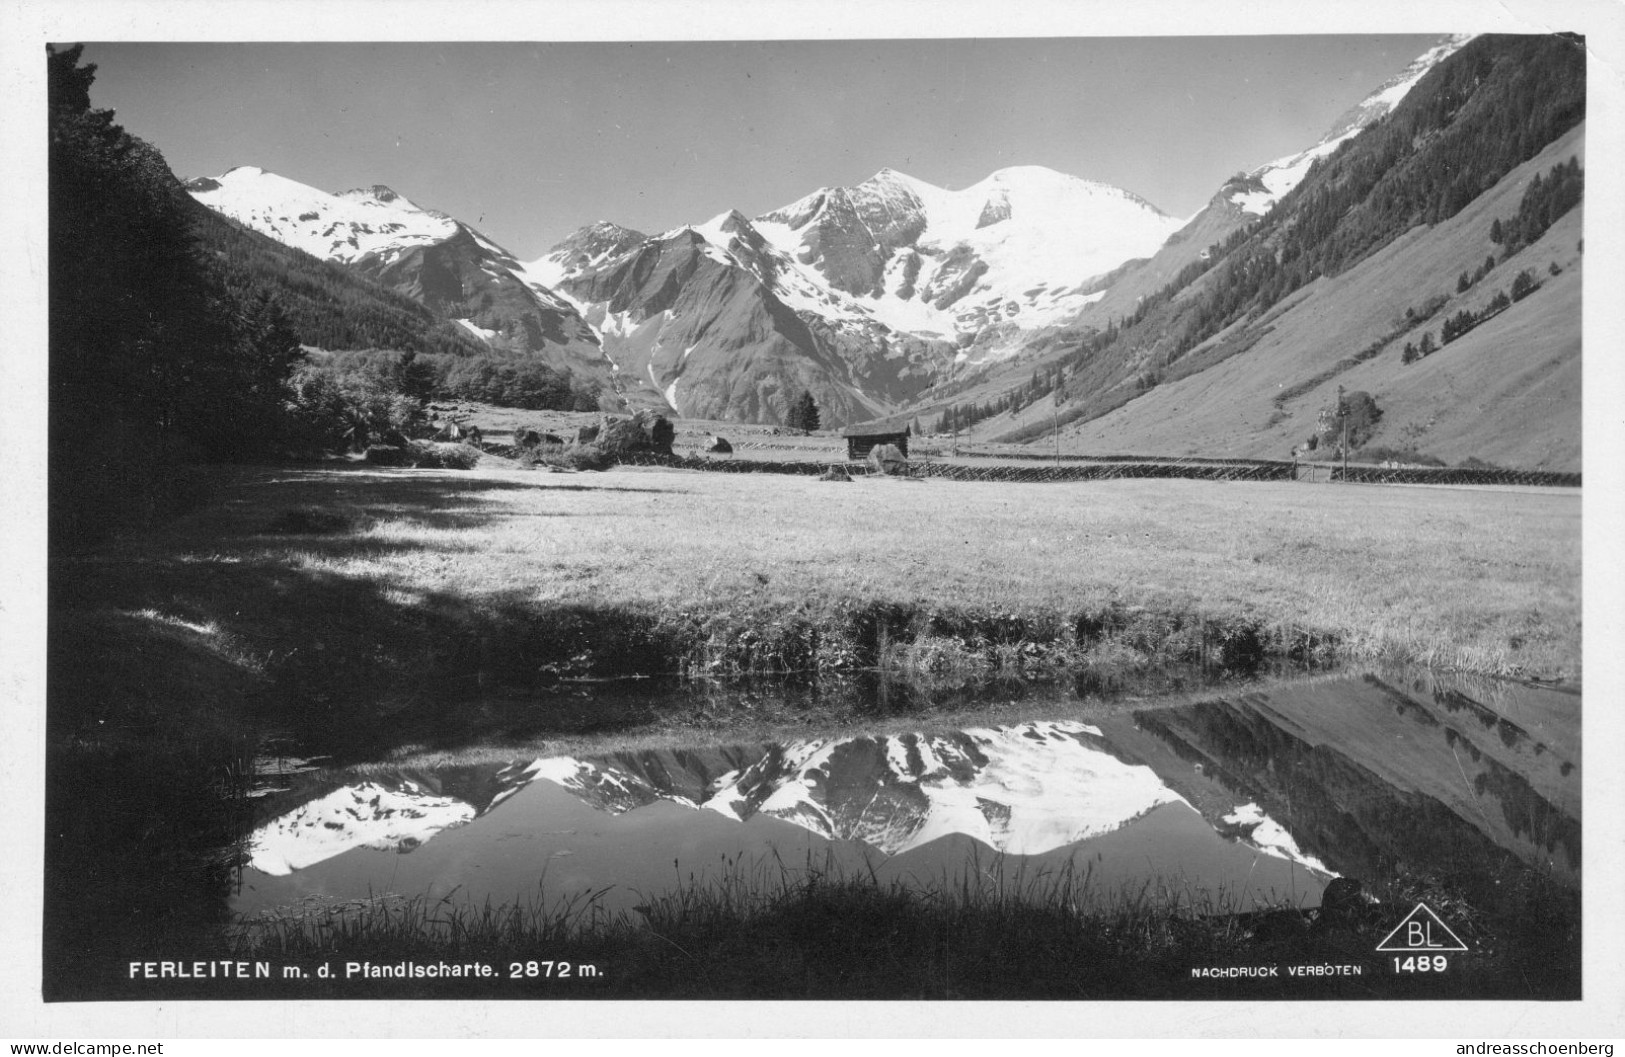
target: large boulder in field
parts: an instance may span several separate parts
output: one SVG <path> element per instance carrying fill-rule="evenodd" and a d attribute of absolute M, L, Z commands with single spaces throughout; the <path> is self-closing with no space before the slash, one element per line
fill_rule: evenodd
<path fill-rule="evenodd" d="M 610 455 L 643 452 L 670 455 L 676 429 L 664 416 L 642 409 L 630 418 L 606 417 L 601 424 L 596 444 Z"/>
<path fill-rule="evenodd" d="M 716 454 L 732 454 L 734 449 L 730 442 L 721 436 L 714 435 L 710 437 L 709 442 L 704 450 L 709 453 Z"/>

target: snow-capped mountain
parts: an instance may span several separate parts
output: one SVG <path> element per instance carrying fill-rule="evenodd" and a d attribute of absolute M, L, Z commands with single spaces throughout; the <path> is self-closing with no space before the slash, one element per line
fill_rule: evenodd
<path fill-rule="evenodd" d="M 990 324 L 1014 319 L 1029 326 L 1049 322 L 1081 307 L 1084 283 L 1132 258 L 1153 254 L 1180 223 L 1128 191 L 1036 166 L 1005 168 L 964 190 L 949 191 L 887 168 L 852 188 L 824 189 L 757 219 L 756 226 L 769 241 L 823 278 L 828 286 L 855 296 L 880 321 L 897 330 L 948 335 L 975 333 Z"/>
<path fill-rule="evenodd" d="M 239 166 L 217 177 L 192 180 L 185 187 L 198 202 L 253 229 L 320 258 L 341 263 L 455 321 L 499 352 L 540 352 L 554 364 L 589 377 L 606 378 L 609 372 L 592 332 L 569 301 L 530 280 L 512 254 L 474 228 L 440 212 L 423 208 L 383 185 L 332 194 L 253 166 Z"/>
<path fill-rule="evenodd" d="M 1229 193 L 1228 200 L 1248 214 L 1263 215 L 1277 201 L 1300 183 L 1315 160 L 1331 155 L 1343 143 L 1386 116 L 1429 71 L 1472 39 L 1473 34 L 1459 34 L 1443 39 L 1341 116 L 1319 142 L 1306 150 L 1269 162 L 1248 172 L 1245 183 Z"/>
<path fill-rule="evenodd" d="M 333 195 L 249 166 L 187 185 L 198 201 L 279 240 L 354 269 L 452 319 L 496 350 L 540 352 L 556 365 L 608 383 L 620 400 L 694 418 L 781 423 L 803 389 L 813 394 L 829 427 L 902 411 L 934 386 L 1019 354 L 1037 331 L 1123 316 L 1207 249 L 1268 210 L 1306 175 L 1312 163 L 1388 113 L 1425 74 L 1470 38 L 1447 37 L 1345 114 L 1317 145 L 1234 177 L 1186 224 L 1127 191 L 1033 165 L 1002 169 L 963 190 L 948 190 L 888 168 L 851 187 L 826 187 L 752 219 L 734 210 L 652 236 L 604 220 L 581 229 L 537 259 L 524 263 L 472 227 L 379 186 Z"/>
<path fill-rule="evenodd" d="M 604 221 L 583 229 L 523 269 L 530 280 L 568 296 L 595 328 L 624 394 L 637 392 L 687 416 L 779 422 L 802 388 L 812 391 L 830 425 L 892 412 L 953 368 L 962 341 L 994 325 L 1035 326 L 1074 314 L 1096 296 L 1087 281 L 1135 256 L 1153 252 L 1179 223 L 1126 191 L 1037 167 L 1003 169 L 964 191 L 949 191 L 887 168 L 854 187 L 825 188 L 754 219 L 733 211 L 648 238 Z"/>
<path fill-rule="evenodd" d="M 199 202 L 250 227 L 320 258 L 349 263 L 371 254 L 387 262 L 409 247 L 430 245 L 454 236 L 459 224 L 448 215 L 422 208 L 384 185 L 331 194 L 253 166 L 238 166 L 215 178 L 199 178 L 186 183 L 186 189 Z"/>
<path fill-rule="evenodd" d="M 558 291 L 572 299 L 597 333 L 605 356 L 615 364 L 617 390 L 637 402 L 650 403 L 686 417 L 778 423 L 784 421 L 791 403 L 804 389 L 813 393 L 828 426 L 877 417 L 928 385 L 953 356 L 951 344 L 893 331 L 876 321 L 848 295 L 830 289 L 766 240 L 743 215 L 729 213 L 708 224 L 662 233 L 558 280 Z M 533 276 L 558 265 L 546 258 L 526 269 Z"/>

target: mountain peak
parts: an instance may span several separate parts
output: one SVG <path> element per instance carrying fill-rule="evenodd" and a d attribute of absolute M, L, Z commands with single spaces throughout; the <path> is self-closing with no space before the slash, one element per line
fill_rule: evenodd
<path fill-rule="evenodd" d="M 988 179 L 1003 182 L 1022 180 L 1053 180 L 1057 179 L 1074 180 L 1082 179 L 1045 166 L 1033 164 L 1025 164 L 1000 168 L 989 175 Z"/>
<path fill-rule="evenodd" d="M 387 185 L 375 184 L 368 187 L 350 189 L 341 193 L 340 197 L 351 198 L 370 198 L 382 203 L 389 203 L 401 199 L 400 195 Z"/>
<path fill-rule="evenodd" d="M 877 171 L 866 183 L 881 182 L 893 182 L 920 183 L 918 179 L 891 167 L 887 166 Z"/>

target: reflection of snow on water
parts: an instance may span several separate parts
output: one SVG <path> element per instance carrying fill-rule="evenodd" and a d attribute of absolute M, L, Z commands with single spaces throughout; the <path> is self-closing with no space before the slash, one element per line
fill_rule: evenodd
<path fill-rule="evenodd" d="M 1296 862 L 1325 877 L 1340 876 L 1314 857 L 1302 852 L 1290 834 L 1274 820 L 1269 818 L 1257 804 L 1249 803 L 1239 806 L 1223 818 L 1223 822 L 1248 830 L 1243 839 L 1266 854 Z"/>
<path fill-rule="evenodd" d="M 415 770 L 369 767 L 336 790 L 334 772 L 304 777 L 293 745 L 260 748 L 261 765 L 277 759 L 274 785 L 293 789 L 255 802 L 275 814 L 248 841 L 254 878 L 233 901 L 245 913 L 290 904 L 313 892 L 358 896 L 385 889 L 419 893 L 456 888 L 501 902 L 538 889 L 657 892 L 709 863 L 762 860 L 773 871 L 823 861 L 928 885 L 995 859 L 998 871 L 1086 869 L 1098 891 L 1171 882 L 1192 893 L 1239 893 L 1241 904 L 1280 897 L 1310 906 L 1329 878 L 1382 879 L 1384 858 L 1418 844 L 1397 844 L 1387 820 L 1424 798 L 1427 849 L 1489 839 L 1528 861 L 1562 865 L 1578 852 L 1578 696 L 1523 686 L 1506 702 L 1430 675 L 1427 681 L 1401 685 L 1369 677 L 1318 679 L 1251 692 L 1241 698 L 1107 715 L 1094 722 L 1040 721 L 946 731 L 806 738 L 773 744 L 664 747 Z M 1544 829 L 1511 828 L 1506 811 L 1478 810 L 1461 788 L 1458 755 L 1480 797 L 1524 808 Z M 1358 765 L 1311 773 L 1301 763 L 1307 754 L 1345 758 Z M 1518 715 L 1517 737 L 1507 736 L 1506 712 Z M 1308 785 L 1280 786 L 1280 773 Z"/>
<path fill-rule="evenodd" d="M 250 840 L 250 865 L 268 875 L 284 875 L 358 847 L 411 850 L 449 826 L 465 823 L 475 816 L 474 806 L 450 797 L 429 795 L 409 781 L 399 790 L 371 782 L 343 787 L 307 804 L 257 829 Z"/>

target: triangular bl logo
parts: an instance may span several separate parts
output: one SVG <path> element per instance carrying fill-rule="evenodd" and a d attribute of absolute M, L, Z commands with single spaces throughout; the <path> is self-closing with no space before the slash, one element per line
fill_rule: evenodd
<path fill-rule="evenodd" d="M 1421 953 L 1456 951 L 1468 951 L 1467 947 L 1425 903 L 1419 903 L 1375 949 L 1380 952 Z"/>

